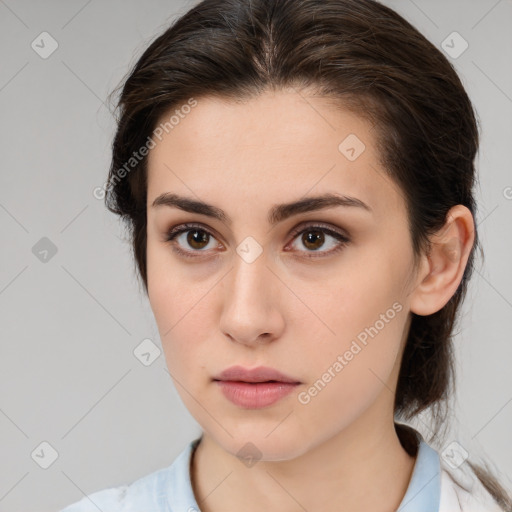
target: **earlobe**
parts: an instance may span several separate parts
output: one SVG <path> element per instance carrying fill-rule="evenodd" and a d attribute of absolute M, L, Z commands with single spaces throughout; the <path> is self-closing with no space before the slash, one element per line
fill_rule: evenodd
<path fill-rule="evenodd" d="M 445 224 L 441 230 L 430 238 L 431 248 L 428 254 L 422 255 L 422 262 L 417 277 L 415 287 L 411 293 L 411 312 L 424 316 L 432 314 L 442 309 L 456 291 L 461 281 L 475 237 L 473 216 L 468 208 L 462 205 L 456 205 L 450 209 L 447 215 Z"/>

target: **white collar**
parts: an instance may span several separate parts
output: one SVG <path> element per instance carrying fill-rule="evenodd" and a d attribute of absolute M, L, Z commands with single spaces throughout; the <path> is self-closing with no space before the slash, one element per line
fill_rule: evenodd
<path fill-rule="evenodd" d="M 499 506 L 474 473 L 465 463 L 455 470 L 449 466 L 441 459 L 441 487 L 439 512 L 503 512 L 503 509 Z"/>

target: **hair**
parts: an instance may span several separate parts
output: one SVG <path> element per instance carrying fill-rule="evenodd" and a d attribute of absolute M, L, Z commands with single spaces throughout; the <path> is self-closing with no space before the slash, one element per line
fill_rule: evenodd
<path fill-rule="evenodd" d="M 415 262 L 432 247 L 430 237 L 444 226 L 449 208 L 458 204 L 466 206 L 475 218 L 476 206 L 472 191 L 476 181 L 474 163 L 479 141 L 478 124 L 471 102 L 452 64 L 413 26 L 393 10 L 373 0 L 203 0 L 177 19 L 150 44 L 114 93 L 120 92 L 115 112 L 117 129 L 112 145 L 112 157 L 105 198 L 107 208 L 124 219 L 129 230 L 136 269 L 147 293 L 146 231 L 147 157 L 139 157 L 137 151 L 147 145 L 158 123 L 176 107 L 195 98 L 214 96 L 236 101 L 249 99 L 268 90 L 277 91 L 290 87 L 300 90 L 308 89 L 372 121 L 382 167 L 404 195 Z M 433 439 L 446 421 L 449 397 L 454 393 L 454 358 L 452 340 L 459 307 L 465 295 L 474 264 L 475 251 L 480 245 L 475 225 L 475 239 L 459 287 L 442 309 L 426 317 L 412 313 L 410 326 L 402 357 L 394 405 L 395 416 L 410 420 L 425 410 L 431 414 Z M 512 499 L 491 472 L 468 461 L 468 465 L 502 508 L 512 511 Z M 133 169 L 121 174 L 128 161 Z"/>

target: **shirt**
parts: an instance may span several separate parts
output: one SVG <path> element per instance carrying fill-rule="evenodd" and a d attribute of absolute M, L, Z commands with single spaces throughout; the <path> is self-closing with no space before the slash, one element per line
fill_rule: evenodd
<path fill-rule="evenodd" d="M 197 438 L 189 443 L 170 465 L 147 475 L 130 484 L 105 489 L 95 492 L 64 508 L 59 512 L 98 512 L 98 508 L 103 512 L 201 512 L 192 489 L 190 473 L 190 463 L 193 452 L 201 438 Z M 449 468 L 436 451 L 424 441 L 420 433 L 415 431 L 418 442 L 418 452 L 409 484 L 405 494 L 396 512 L 503 512 L 472 472 L 470 473 L 461 466 L 456 470 Z"/>

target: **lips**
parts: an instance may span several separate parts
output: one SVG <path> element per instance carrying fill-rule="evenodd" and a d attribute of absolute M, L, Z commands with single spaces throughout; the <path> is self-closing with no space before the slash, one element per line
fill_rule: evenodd
<path fill-rule="evenodd" d="M 233 366 L 220 373 L 217 377 L 213 379 L 227 399 L 237 406 L 247 409 L 256 409 L 270 406 L 277 402 L 289 394 L 301 383 L 295 379 L 280 372 L 274 369 L 266 367 L 258 367 L 253 369 L 249 369 L 239 366 Z"/>
<path fill-rule="evenodd" d="M 251 369 L 248 369 L 241 366 L 232 366 L 221 372 L 218 377 L 215 377 L 214 380 L 225 381 L 237 381 L 251 383 L 266 382 L 270 381 L 295 384 L 301 383 L 298 380 L 288 376 L 272 368 L 262 366 Z"/>

